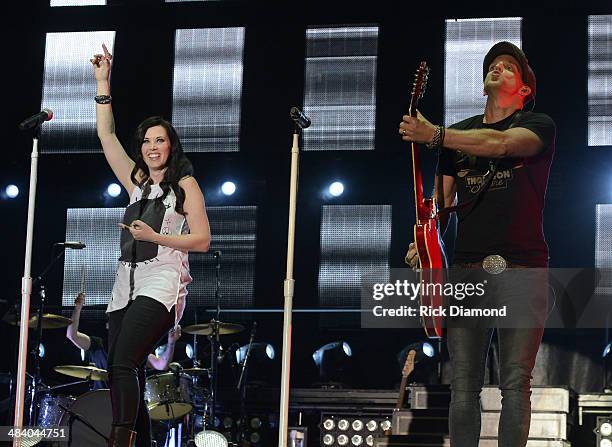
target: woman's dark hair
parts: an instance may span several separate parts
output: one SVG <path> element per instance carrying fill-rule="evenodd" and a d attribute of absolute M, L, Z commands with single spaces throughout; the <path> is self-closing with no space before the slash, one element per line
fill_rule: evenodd
<path fill-rule="evenodd" d="M 157 126 L 161 126 L 166 130 L 171 146 L 171 150 L 166 164 L 167 168 L 164 174 L 164 177 L 160 184 L 164 194 L 158 200 L 163 200 L 172 188 L 176 196 L 176 211 L 181 214 L 185 215 L 183 208 L 185 197 L 185 191 L 178 184 L 179 180 L 186 176 L 193 175 L 193 166 L 186 156 L 184 152 L 177 133 L 171 123 L 159 116 L 154 116 L 146 119 L 139 124 L 135 132 L 133 140 L 133 147 L 135 158 L 135 165 L 130 175 L 131 181 L 142 189 L 149 180 L 150 176 L 149 168 L 144 161 L 142 154 L 142 144 L 146 133 L 149 128 Z M 143 176 L 140 181 L 136 178 L 138 171 L 142 171 Z"/>

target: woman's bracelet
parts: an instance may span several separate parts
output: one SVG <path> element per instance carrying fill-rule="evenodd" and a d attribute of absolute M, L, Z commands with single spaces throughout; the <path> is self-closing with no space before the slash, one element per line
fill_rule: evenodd
<path fill-rule="evenodd" d="M 107 104 L 111 103 L 112 97 L 109 95 L 98 95 L 94 97 L 96 103 L 101 104 Z"/>

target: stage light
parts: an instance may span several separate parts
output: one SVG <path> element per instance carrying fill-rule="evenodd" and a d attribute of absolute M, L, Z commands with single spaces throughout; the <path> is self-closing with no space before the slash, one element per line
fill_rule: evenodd
<path fill-rule="evenodd" d="M 250 420 L 250 424 L 249 424 L 252 429 L 256 430 L 262 427 L 263 424 L 261 419 L 258 417 L 254 417 Z"/>
<path fill-rule="evenodd" d="M 157 347 L 154 352 L 157 357 L 159 357 L 165 352 L 166 348 L 166 346 L 165 345 L 161 345 Z"/>
<path fill-rule="evenodd" d="M 610 343 L 606 345 L 602 353 L 602 357 L 605 358 L 609 356 L 612 349 L 612 343 Z"/>
<path fill-rule="evenodd" d="M 324 412 L 321 413 L 320 434 L 320 445 L 332 446 L 336 447 L 340 445 L 365 446 L 363 445 L 373 446 L 375 437 L 383 436 L 383 427 L 391 428 L 391 422 L 387 416 L 382 414 L 365 414 L 361 413 L 349 414 L 345 413 L 337 414 Z M 344 436 L 347 438 L 340 438 Z"/>
<path fill-rule="evenodd" d="M 260 442 L 261 440 L 261 435 L 257 432 L 253 432 L 249 435 L 249 439 L 251 443 L 256 444 Z"/>
<path fill-rule="evenodd" d="M 272 371 L 277 365 L 275 350 L 271 344 L 263 342 L 251 343 L 251 348 L 247 364 L 248 372 L 248 380 L 262 384 L 269 383 L 272 378 Z M 235 357 L 238 365 L 243 366 L 249 346 L 248 344 L 235 349 Z"/>
<path fill-rule="evenodd" d="M 348 435 L 342 434 L 338 436 L 337 441 L 338 445 L 343 446 L 344 446 L 348 445 L 349 441 Z"/>
<path fill-rule="evenodd" d="M 227 181 L 222 184 L 221 189 L 223 193 L 227 196 L 233 195 L 236 190 L 236 184 L 230 181 Z"/>
<path fill-rule="evenodd" d="M 211 430 L 205 430 L 196 434 L 194 440 L 197 447 L 228 447 L 228 440 L 225 436 L 218 432 Z"/>
<path fill-rule="evenodd" d="M 349 421 L 345 419 L 340 419 L 338 422 L 338 429 L 344 431 L 348 430 L 348 429 L 350 425 Z"/>
<path fill-rule="evenodd" d="M 233 420 L 231 417 L 227 416 L 223 418 L 222 423 L 223 428 L 227 429 L 231 428 L 233 424 Z"/>
<path fill-rule="evenodd" d="M 194 350 L 192 345 L 190 344 L 186 344 L 185 349 L 186 356 L 190 359 L 193 359 L 194 354 Z"/>
<path fill-rule="evenodd" d="M 5 191 L 6 197 L 11 198 L 11 199 L 16 198 L 19 194 L 19 189 L 16 185 L 12 184 L 8 184 L 10 185 L 6 186 Z"/>
<path fill-rule="evenodd" d="M 343 194 L 344 190 L 344 186 L 341 182 L 337 181 L 336 181 L 332 183 L 331 183 L 328 189 L 329 194 L 334 197 L 338 197 Z"/>
<path fill-rule="evenodd" d="M 412 350 L 416 351 L 415 360 L 415 364 L 426 359 L 435 357 L 435 349 L 430 343 L 426 342 L 416 342 L 410 344 L 406 346 L 398 353 L 397 358 L 398 362 L 403 369 L 408 353 Z"/>
<path fill-rule="evenodd" d="M 596 419 L 596 426 L 594 430 L 596 437 L 597 446 L 602 447 L 612 447 L 612 419 L 608 416 L 598 416 Z"/>
<path fill-rule="evenodd" d="M 111 183 L 107 188 L 107 194 L 111 197 L 117 197 L 121 194 L 122 188 L 121 190 L 121 186 L 116 183 Z"/>
<path fill-rule="evenodd" d="M 360 446 L 363 442 L 363 438 L 361 435 L 357 434 L 358 435 L 354 435 L 351 437 L 351 441 L 352 445 L 356 446 Z"/>
<path fill-rule="evenodd" d="M 342 379 L 346 377 L 345 371 L 349 365 L 349 361 L 352 356 L 352 350 L 349 344 L 343 341 L 336 341 L 325 345 L 315 351 L 312 356 L 315 363 L 319 368 L 320 379 L 327 382 L 334 381 L 338 382 Z"/>
<path fill-rule="evenodd" d="M 380 427 L 384 433 L 385 432 L 391 429 L 391 425 L 392 425 L 391 421 L 387 419 L 386 419 L 380 423 Z"/>
<path fill-rule="evenodd" d="M 271 344 L 267 343 L 255 342 L 257 343 L 252 343 L 250 355 L 250 361 L 255 360 L 255 358 L 257 362 L 266 362 L 275 359 L 275 352 L 274 348 Z M 247 344 L 237 349 L 235 354 L 237 362 L 240 364 L 244 361 L 249 345 Z"/>
<path fill-rule="evenodd" d="M 324 429 L 330 431 L 334 429 L 335 425 L 334 419 L 328 418 L 324 420 L 322 425 Z"/>

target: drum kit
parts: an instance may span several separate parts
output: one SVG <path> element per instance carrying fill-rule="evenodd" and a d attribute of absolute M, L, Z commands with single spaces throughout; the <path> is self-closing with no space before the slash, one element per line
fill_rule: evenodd
<path fill-rule="evenodd" d="M 193 367 L 183 369 L 179 363 L 170 363 L 170 371 L 148 376 L 145 383 L 144 397 L 154 429 L 157 433 L 158 446 L 178 447 L 185 444 L 180 440 L 170 441 L 170 432 L 178 433 L 177 427 L 181 425 L 183 437 L 188 440 L 187 445 L 196 445 L 188 441 L 194 440 L 198 430 L 212 428 L 215 419 L 216 393 L 220 344 L 219 336 L 238 333 L 244 330 L 243 325 L 212 320 L 208 323 L 191 325 L 182 328 L 182 332 L 193 335 L 197 345 L 197 336 L 206 336 L 210 343 L 210 368 L 202 368 L 195 354 L 192 359 Z M 53 368 L 57 373 L 81 380 L 51 387 L 44 384 L 39 376 L 40 368 L 36 363 L 36 374 L 31 376 L 27 390 L 29 411 L 25 413 L 30 426 L 51 427 L 69 427 L 69 446 L 97 446 L 106 447 L 111 428 L 112 415 L 109 389 L 93 389 L 78 396 L 58 394 L 58 390 L 74 385 L 109 380 L 107 371 L 93 366 L 61 365 Z M 46 329 L 64 328 L 71 323 L 70 319 L 54 314 L 46 313 L 42 315 L 41 326 Z M 9 312 L 3 319 L 7 323 L 19 325 L 18 317 Z M 28 323 L 31 328 L 38 328 L 39 317 L 35 314 Z M 13 386 L 13 378 L 6 382 Z"/>

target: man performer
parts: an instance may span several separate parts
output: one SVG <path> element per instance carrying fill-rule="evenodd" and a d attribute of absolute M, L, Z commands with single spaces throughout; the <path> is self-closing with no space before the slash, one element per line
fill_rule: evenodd
<path fill-rule="evenodd" d="M 457 223 L 453 267 L 497 273 L 505 268 L 521 268 L 527 275 L 535 271 L 524 268 L 546 268 L 548 264 L 548 249 L 543 232 L 543 208 L 550 167 L 555 149 L 555 124 L 548 115 L 523 110 L 525 104 L 536 99 L 536 78 L 523 51 L 510 42 L 498 42 L 487 52 L 483 64 L 484 93 L 487 97 L 484 113 L 466 119 L 446 128 L 432 124 L 419 113 L 417 117 L 405 116 L 398 128 L 403 140 L 424 143 L 430 148 L 440 148 L 434 193 L 442 209 L 456 205 Z M 448 324 L 446 336 L 451 366 L 451 402 L 449 412 L 449 429 L 452 447 L 478 447 L 481 427 L 479 396 L 484 383 L 485 364 L 494 328 L 455 327 Z M 524 447 L 527 443 L 531 414 L 531 375 L 543 333 L 543 322 L 525 327 L 501 327 L 498 322 L 497 332 L 500 356 L 500 387 L 502 395 L 502 408 L 499 425 L 499 447 Z M 522 296 L 536 303 L 546 303 L 545 288 L 537 287 Z M 405 259 L 413 267 L 417 266 L 418 254 L 413 242 Z M 442 234 L 448 222 L 448 214 L 442 213 L 440 221 Z"/>

